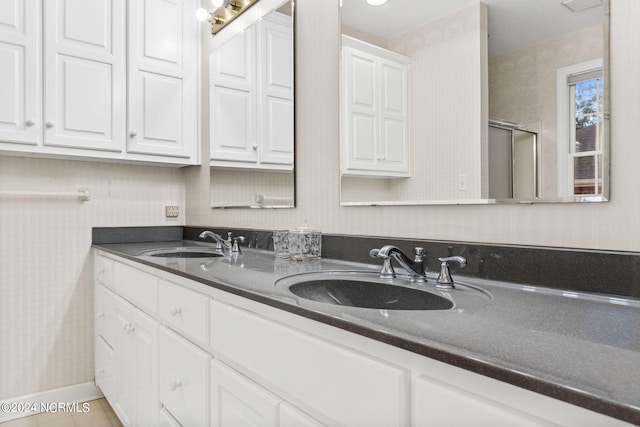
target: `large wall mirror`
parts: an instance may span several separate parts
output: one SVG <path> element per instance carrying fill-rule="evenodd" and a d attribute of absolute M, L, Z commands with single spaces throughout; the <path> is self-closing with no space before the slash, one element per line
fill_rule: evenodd
<path fill-rule="evenodd" d="M 261 0 L 254 5 L 215 35 L 209 58 L 209 115 L 210 137 L 210 199 L 212 208 L 287 208 L 295 206 L 294 143 L 294 8 L 292 0 Z"/>
<path fill-rule="evenodd" d="M 524 0 L 390 0 L 374 7 L 365 0 L 341 0 L 341 205 L 592 202 L 608 200 L 609 188 L 608 0 Z"/>

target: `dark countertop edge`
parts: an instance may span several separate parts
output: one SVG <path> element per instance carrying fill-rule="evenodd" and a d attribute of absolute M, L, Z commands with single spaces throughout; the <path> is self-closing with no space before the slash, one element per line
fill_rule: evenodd
<path fill-rule="evenodd" d="M 601 398 L 555 383 L 535 378 L 529 375 L 485 362 L 395 336 L 301 307 L 292 305 L 248 291 L 195 276 L 132 256 L 94 244 L 93 247 L 107 253 L 188 279 L 257 302 L 294 314 L 357 334 L 401 349 L 451 365 L 562 401 L 636 425 L 640 425 L 640 409 Z"/>

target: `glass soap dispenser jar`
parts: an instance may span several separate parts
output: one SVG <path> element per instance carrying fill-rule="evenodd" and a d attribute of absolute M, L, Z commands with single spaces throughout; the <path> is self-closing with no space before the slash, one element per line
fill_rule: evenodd
<path fill-rule="evenodd" d="M 289 251 L 290 259 L 300 261 L 314 259 L 319 259 L 321 256 L 321 232 L 306 225 L 289 230 Z"/>

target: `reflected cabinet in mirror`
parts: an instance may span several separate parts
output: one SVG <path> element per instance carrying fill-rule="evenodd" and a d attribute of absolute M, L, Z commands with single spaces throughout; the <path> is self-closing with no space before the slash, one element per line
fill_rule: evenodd
<path fill-rule="evenodd" d="M 286 208 L 295 206 L 294 153 L 294 48 L 293 1 L 261 0 L 214 36 L 213 47 L 209 56 L 209 97 L 211 206 L 217 208 Z"/>
<path fill-rule="evenodd" d="M 499 0 L 390 0 L 376 7 L 363 0 L 341 0 L 341 155 L 341 201 L 342 205 L 467 204 L 607 201 L 609 192 L 608 31 L 608 1 L 531 0 L 527 1 Z"/>

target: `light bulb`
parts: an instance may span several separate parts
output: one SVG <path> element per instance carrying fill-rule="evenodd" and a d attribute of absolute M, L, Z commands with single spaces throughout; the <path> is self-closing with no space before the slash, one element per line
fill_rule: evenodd
<path fill-rule="evenodd" d="M 375 6 L 384 4 L 388 1 L 386 0 L 367 0 L 367 4 Z"/>
<path fill-rule="evenodd" d="M 206 9 L 202 8 L 198 8 L 196 11 L 196 19 L 199 21 L 204 22 L 208 20 L 209 18 L 209 13 Z"/>
<path fill-rule="evenodd" d="M 214 8 L 216 8 L 216 9 L 225 5 L 225 1 L 223 0 L 211 0 L 211 2 Z"/>

